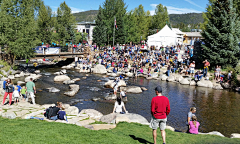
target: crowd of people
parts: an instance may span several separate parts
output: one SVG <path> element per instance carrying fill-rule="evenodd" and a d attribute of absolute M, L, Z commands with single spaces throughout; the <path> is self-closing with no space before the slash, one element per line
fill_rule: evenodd
<path fill-rule="evenodd" d="M 20 99 L 23 101 L 27 101 L 28 103 L 28 99 L 31 98 L 33 104 L 35 105 L 35 98 L 36 88 L 32 78 L 30 78 L 30 81 L 26 83 L 26 86 L 21 87 L 19 83 L 15 87 L 11 79 L 7 78 L 3 83 L 3 88 L 5 91 L 4 97 L 3 99 L 2 106 L 3 104 L 4 106 L 7 96 L 9 100 L 8 102 L 9 106 L 11 106 L 13 102 L 15 104 L 19 102 L 19 98 Z"/>

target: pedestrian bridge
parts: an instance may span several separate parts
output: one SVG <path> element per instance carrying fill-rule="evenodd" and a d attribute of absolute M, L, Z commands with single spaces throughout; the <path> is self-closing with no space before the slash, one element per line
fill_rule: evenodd
<path fill-rule="evenodd" d="M 47 59 L 62 58 L 74 58 L 75 56 L 79 57 L 83 56 L 87 54 L 86 52 L 78 52 L 74 53 L 70 52 L 61 52 L 58 54 L 35 54 L 35 57 L 31 59 L 42 59 L 47 58 Z"/>

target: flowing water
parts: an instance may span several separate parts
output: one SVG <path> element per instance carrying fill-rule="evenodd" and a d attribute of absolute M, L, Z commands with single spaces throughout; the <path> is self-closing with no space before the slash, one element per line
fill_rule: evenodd
<path fill-rule="evenodd" d="M 129 78 L 131 79 L 125 80 L 128 86 L 134 85 L 137 86 L 146 87 L 148 90 L 140 94 L 127 94 L 128 100 L 125 105 L 127 110 L 131 113 L 136 113 L 142 115 L 149 121 L 151 117 L 150 110 L 151 99 L 156 95 L 154 89 L 157 85 L 161 85 L 163 89 L 163 95 L 168 97 L 171 105 L 171 111 L 169 115 L 167 124 L 181 131 L 186 131 L 187 127 L 186 126 L 187 113 L 189 112 L 189 108 L 195 106 L 197 109 L 196 115 L 200 124 L 199 132 L 204 132 L 219 131 L 224 135 L 229 137 L 231 133 L 240 133 L 240 94 L 236 92 L 231 92 L 224 90 L 216 90 L 186 85 L 181 85 L 177 83 L 155 80 L 147 80 L 143 78 Z M 59 68 L 46 68 L 44 69 L 40 69 L 43 76 L 35 83 L 37 88 L 36 103 L 41 104 L 51 104 L 60 101 L 64 103 L 70 103 L 78 107 L 80 110 L 85 109 L 96 109 L 104 114 L 108 114 L 112 112 L 114 103 L 113 101 L 104 101 L 103 99 L 107 94 L 112 92 L 112 90 L 108 88 L 104 88 L 104 83 L 112 78 L 105 78 L 101 75 L 89 74 L 86 79 L 83 79 L 87 74 L 78 73 L 72 70 L 68 70 L 67 74 L 71 79 L 76 78 L 80 78 L 81 80 L 75 83 L 80 85 L 80 91 L 73 97 L 65 96 L 63 93 L 69 90 L 68 86 L 61 83 L 57 83 L 53 81 L 54 76 L 53 73 L 62 70 Z M 60 93 L 49 93 L 47 89 L 51 87 L 54 87 L 60 89 Z M 90 100 L 94 97 L 101 98 L 102 100 L 95 102 Z M 24 80 L 23 77 L 15 80 Z M 101 80 L 101 82 L 97 82 L 97 80 Z"/>

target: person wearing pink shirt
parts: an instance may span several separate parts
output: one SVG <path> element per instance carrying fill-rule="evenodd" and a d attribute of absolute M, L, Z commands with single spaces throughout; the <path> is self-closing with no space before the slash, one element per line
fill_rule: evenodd
<path fill-rule="evenodd" d="M 194 134 L 198 134 L 198 129 L 200 125 L 201 124 L 197 121 L 197 117 L 196 116 L 192 116 L 192 121 L 189 122 L 189 133 Z"/>

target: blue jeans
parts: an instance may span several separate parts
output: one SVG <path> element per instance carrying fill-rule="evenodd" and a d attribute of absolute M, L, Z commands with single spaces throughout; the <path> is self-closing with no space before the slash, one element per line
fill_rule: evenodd
<path fill-rule="evenodd" d="M 205 68 L 203 71 L 204 74 L 203 75 L 205 78 L 207 76 L 208 68 Z"/>
<path fill-rule="evenodd" d="M 170 70 L 168 70 L 167 73 L 168 76 L 170 76 Z"/>
<path fill-rule="evenodd" d="M 203 75 L 199 76 L 199 74 L 197 77 L 199 81 L 202 79 Z"/>
<path fill-rule="evenodd" d="M 50 117 L 50 120 L 57 120 L 58 118 L 57 114 L 56 116 L 54 116 Z"/>
<path fill-rule="evenodd" d="M 177 69 L 176 68 L 172 68 L 172 71 L 174 74 Z"/>

